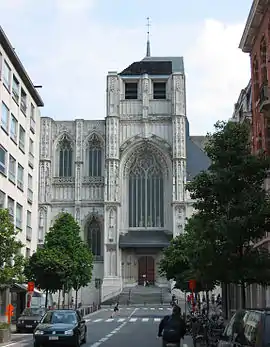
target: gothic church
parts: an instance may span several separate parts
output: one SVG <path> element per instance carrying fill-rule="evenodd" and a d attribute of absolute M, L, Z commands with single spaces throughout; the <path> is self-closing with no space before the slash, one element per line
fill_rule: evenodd
<path fill-rule="evenodd" d="M 125 287 L 143 283 L 145 277 L 150 283 L 160 286 L 168 286 L 167 280 L 159 276 L 158 270 L 162 249 L 168 245 L 171 238 L 183 232 L 185 221 L 192 213 L 192 203 L 184 185 L 199 172 L 209 166 L 209 160 L 203 150 L 204 136 L 190 136 L 186 110 L 186 97 L 184 63 L 182 57 L 151 57 L 148 50 L 147 56 L 140 61 L 133 63 L 121 72 L 110 72 L 107 77 L 107 111 L 105 120 L 92 120 L 56 121 L 50 118 L 41 118 L 39 218 L 39 243 L 43 242 L 44 236 L 60 212 L 64 211 L 72 213 L 80 225 L 82 237 L 92 250 L 95 259 L 92 283 L 79 293 L 79 301 L 85 304 L 106 300 L 116 295 Z"/>

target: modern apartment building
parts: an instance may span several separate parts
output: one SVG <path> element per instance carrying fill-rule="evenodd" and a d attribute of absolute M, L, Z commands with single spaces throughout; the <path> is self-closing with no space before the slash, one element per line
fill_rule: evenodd
<path fill-rule="evenodd" d="M 38 189 L 39 167 L 39 144 L 40 118 L 39 107 L 43 107 L 43 102 L 18 57 L 14 49 L 0 26 L 0 208 L 8 208 L 15 225 L 21 232 L 18 236 L 25 246 L 21 252 L 28 258 L 37 247 L 38 217 Z"/>

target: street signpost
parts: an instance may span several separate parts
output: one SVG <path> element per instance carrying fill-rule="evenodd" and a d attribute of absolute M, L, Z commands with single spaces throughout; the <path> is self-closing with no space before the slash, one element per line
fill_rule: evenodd
<path fill-rule="evenodd" d="M 6 308 L 6 312 L 5 315 L 7 316 L 8 320 L 8 324 L 12 323 L 11 322 L 11 318 L 14 314 L 14 306 L 12 304 L 8 304 Z"/>
<path fill-rule="evenodd" d="M 27 289 L 26 303 L 26 307 L 29 308 L 31 307 L 31 303 L 33 294 L 34 293 L 35 283 L 33 282 L 28 282 Z"/>
<path fill-rule="evenodd" d="M 194 291 L 196 287 L 196 280 L 192 280 L 194 279 L 190 280 L 189 281 L 189 287 L 192 292 L 192 309 L 194 313 L 195 310 L 195 306 L 194 295 Z"/>

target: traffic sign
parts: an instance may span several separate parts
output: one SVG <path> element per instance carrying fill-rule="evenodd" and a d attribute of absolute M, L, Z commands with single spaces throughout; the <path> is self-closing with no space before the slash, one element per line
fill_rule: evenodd
<path fill-rule="evenodd" d="M 35 283 L 33 282 L 28 282 L 27 291 L 29 292 L 33 292 L 34 291 Z"/>
<path fill-rule="evenodd" d="M 189 280 L 189 287 L 191 291 L 195 291 L 194 290 L 196 287 L 196 280 Z"/>

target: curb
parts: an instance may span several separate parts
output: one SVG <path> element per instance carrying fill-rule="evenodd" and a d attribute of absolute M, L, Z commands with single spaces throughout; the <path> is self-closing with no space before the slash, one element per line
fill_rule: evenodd
<path fill-rule="evenodd" d="M 105 309 L 103 308 L 100 309 L 95 311 L 87 315 L 83 316 L 83 318 L 88 318 L 88 317 L 96 315 L 97 313 L 105 311 Z"/>

